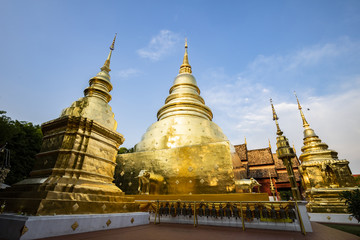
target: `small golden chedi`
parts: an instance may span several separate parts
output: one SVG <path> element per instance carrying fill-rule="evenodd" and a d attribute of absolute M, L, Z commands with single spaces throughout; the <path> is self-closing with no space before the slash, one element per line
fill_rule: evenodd
<path fill-rule="evenodd" d="M 110 80 L 110 59 L 114 47 L 115 37 L 109 54 L 99 74 L 89 80 L 89 87 L 84 90 L 84 97 L 76 101 L 69 107 L 64 110 L 59 118 L 42 124 L 42 130 L 44 135 L 41 151 L 36 157 L 35 165 L 28 178 L 13 185 L 0 193 L 0 202 L 6 200 L 6 212 L 22 212 L 35 215 L 72 214 L 113 213 L 133 211 L 137 210 L 134 199 L 129 197 L 124 197 L 124 193 L 112 183 L 115 166 L 115 159 L 119 146 L 124 142 L 124 137 L 116 131 L 117 125 L 109 103 L 111 96 L 109 92 L 113 89 Z"/>
<path fill-rule="evenodd" d="M 347 213 L 347 207 L 345 202 L 340 200 L 339 195 L 340 192 L 345 191 L 356 190 L 355 181 L 348 165 L 348 161 L 344 159 L 340 160 L 336 151 L 329 149 L 327 144 L 321 141 L 321 140 L 310 126 L 306 119 L 299 101 L 295 93 L 304 129 L 304 145 L 301 149 L 302 153 L 299 158 L 301 162 L 299 169 L 301 173 L 305 190 L 306 198 L 308 202 L 307 206 L 308 212 L 321 213 Z"/>

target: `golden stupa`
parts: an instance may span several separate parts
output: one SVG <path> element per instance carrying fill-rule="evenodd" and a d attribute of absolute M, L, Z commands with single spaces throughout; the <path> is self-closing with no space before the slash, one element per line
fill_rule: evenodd
<path fill-rule="evenodd" d="M 299 158 L 301 162 L 299 169 L 302 175 L 303 181 L 303 186 L 305 189 L 306 198 L 310 202 L 307 204 L 308 212 L 323 213 L 347 213 L 347 207 L 344 202 L 339 199 L 339 193 L 343 191 L 348 191 L 356 189 L 355 182 L 350 169 L 348 165 L 348 161 L 344 159 L 340 160 L 336 151 L 329 149 L 327 144 L 321 141 L 321 140 L 310 126 L 303 113 L 302 108 L 296 95 L 298 106 L 303 123 L 304 131 L 304 145 L 301 149 L 302 153 Z"/>
<path fill-rule="evenodd" d="M 188 61 L 187 42 L 185 42 L 185 53 L 179 73 L 175 79 L 163 106 L 157 113 L 157 121 L 149 127 L 139 143 L 135 147 L 133 153 L 117 155 L 117 161 L 121 178 L 121 188 L 128 194 L 206 194 L 218 194 L 235 192 L 235 179 L 241 179 L 245 177 L 245 169 L 231 144 L 218 125 L 212 122 L 213 115 L 211 109 L 205 105 L 204 99 L 200 95 L 200 90 L 192 73 L 192 69 Z"/>
<path fill-rule="evenodd" d="M 116 131 L 117 124 L 110 106 L 108 103 L 111 99 L 110 91 L 113 89 L 110 80 L 110 59 L 114 47 L 115 37 L 109 54 L 99 74 L 89 80 L 89 87 L 84 90 L 84 97 L 76 101 L 68 108 L 64 110 L 59 118 L 42 124 L 43 140 L 41 151 L 36 157 L 35 165 L 29 177 L 0 192 L 0 201 L 6 200 L 6 212 L 21 212 L 37 215 L 70 214 L 113 213 L 135 211 L 136 205 L 133 198 L 125 197 L 122 191 L 112 183 L 115 166 L 115 160 L 118 148 L 124 142 L 124 137 Z"/>

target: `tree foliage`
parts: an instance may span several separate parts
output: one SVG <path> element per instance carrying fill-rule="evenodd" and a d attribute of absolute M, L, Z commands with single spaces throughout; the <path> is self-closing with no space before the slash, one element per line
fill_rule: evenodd
<path fill-rule="evenodd" d="M 10 171 L 6 179 L 5 178 L 5 183 L 10 185 L 15 183 L 24 179 L 28 176 L 34 165 L 35 159 L 35 155 L 40 151 L 42 140 L 42 134 L 41 129 L 39 125 L 34 125 L 29 122 L 14 120 L 7 116 L 5 111 L 0 111 L 0 146 L 4 145 L 7 141 L 7 144 L 6 148 L 10 150 L 10 162 L 11 166 Z"/>
<path fill-rule="evenodd" d="M 354 175 L 354 178 L 356 186 L 360 186 L 360 175 L 356 175 L 355 177 Z"/>
<path fill-rule="evenodd" d="M 345 203 L 347 204 L 348 212 L 360 222 L 360 190 L 358 189 L 351 191 L 344 191 L 340 193 L 340 199 L 345 199 Z"/>
<path fill-rule="evenodd" d="M 115 168 L 114 175 L 114 181 L 115 185 L 121 189 L 122 186 L 121 185 L 123 181 L 123 176 L 121 175 L 121 171 L 122 171 L 120 166 L 121 164 L 117 158 L 116 160 L 116 164 L 117 164 Z M 119 148 L 118 153 L 119 154 L 133 153 L 134 151 L 134 147 L 128 149 L 124 147 L 120 147 L 122 148 Z"/>
<path fill-rule="evenodd" d="M 127 148 L 123 147 L 121 147 L 120 149 L 119 147 L 118 154 L 123 154 L 127 152 L 129 150 Z"/>

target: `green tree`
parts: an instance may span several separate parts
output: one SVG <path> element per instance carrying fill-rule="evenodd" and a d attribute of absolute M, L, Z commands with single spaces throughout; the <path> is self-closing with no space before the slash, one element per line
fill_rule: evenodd
<path fill-rule="evenodd" d="M 345 199 L 345 203 L 347 204 L 348 212 L 360 222 L 360 190 L 358 189 L 351 191 L 344 191 L 339 194 L 341 200 Z"/>
<path fill-rule="evenodd" d="M 11 166 L 10 171 L 6 179 L 5 178 L 5 183 L 10 185 L 15 183 L 24 179 L 28 176 L 34 165 L 35 159 L 35 155 L 40 151 L 42 140 L 42 134 L 41 129 L 39 125 L 34 125 L 29 122 L 15 120 L 14 122 L 11 118 L 5 115 L 7 113 L 0 110 L 0 146 L 8 142 L 6 148 L 10 150 L 10 162 Z"/>
<path fill-rule="evenodd" d="M 122 147 L 118 150 L 118 154 L 123 154 L 127 152 L 129 150 L 127 148 L 123 147 Z"/>

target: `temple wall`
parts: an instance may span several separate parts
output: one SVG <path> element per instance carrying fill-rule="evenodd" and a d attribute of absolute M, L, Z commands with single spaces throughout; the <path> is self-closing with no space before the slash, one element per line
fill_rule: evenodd
<path fill-rule="evenodd" d="M 234 191 L 234 176 L 232 162 L 232 155 L 230 151 L 230 143 L 227 141 L 213 143 L 188 146 L 176 148 L 124 154 L 117 155 L 117 161 L 122 184 L 120 188 L 128 194 L 138 194 L 139 179 L 137 177 L 142 169 L 151 172 L 150 181 L 150 194 L 199 194 L 226 193 Z"/>

